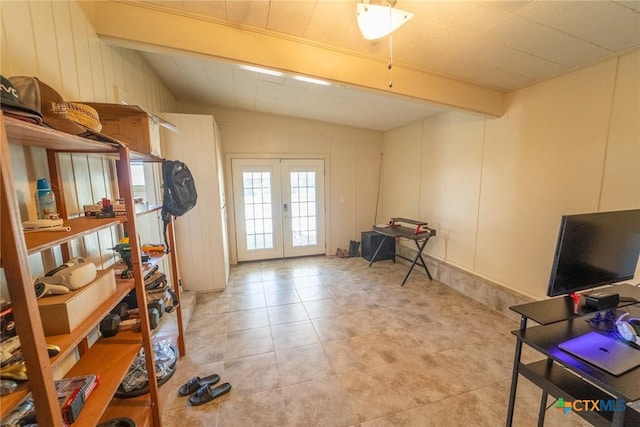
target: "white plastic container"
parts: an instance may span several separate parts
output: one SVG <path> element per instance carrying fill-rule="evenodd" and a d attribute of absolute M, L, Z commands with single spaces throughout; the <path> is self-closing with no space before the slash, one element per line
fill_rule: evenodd
<path fill-rule="evenodd" d="M 43 178 L 37 180 L 37 187 L 36 198 L 38 214 L 38 219 L 54 219 L 58 217 L 55 196 L 48 180 Z"/>

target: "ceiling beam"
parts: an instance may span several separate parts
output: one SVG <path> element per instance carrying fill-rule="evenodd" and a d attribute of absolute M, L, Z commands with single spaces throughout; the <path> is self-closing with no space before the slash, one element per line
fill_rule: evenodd
<path fill-rule="evenodd" d="M 504 112 L 504 92 L 411 69 L 398 64 L 393 66 L 393 87 L 389 87 L 389 71 L 384 61 L 264 31 L 171 12 L 139 4 L 99 1 L 84 9 L 99 37 L 109 43 L 132 48 L 160 52 L 179 52 L 274 69 L 287 73 L 318 78 L 341 84 L 427 101 L 435 104 L 499 118 Z"/>

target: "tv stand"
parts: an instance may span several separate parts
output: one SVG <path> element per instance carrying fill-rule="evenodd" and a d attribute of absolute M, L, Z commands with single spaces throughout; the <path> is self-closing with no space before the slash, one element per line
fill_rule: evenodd
<path fill-rule="evenodd" d="M 542 390 L 538 423 L 539 427 L 543 425 L 547 406 L 547 398 L 549 394 L 566 401 L 623 399 L 626 405 L 624 412 L 618 411 L 599 412 L 595 411 L 574 412 L 594 425 L 631 426 L 640 425 L 640 368 L 634 369 L 620 376 L 611 375 L 558 349 L 558 344 L 591 331 L 611 327 L 615 322 L 615 309 L 596 310 L 581 304 L 575 312 L 573 299 L 567 296 L 509 307 L 521 316 L 520 329 L 512 331 L 516 341 L 511 384 L 506 423 L 507 427 L 512 426 L 519 375 L 523 375 Z M 621 296 L 621 300 L 617 307 L 629 312 L 636 317 L 640 316 L 640 307 L 632 305 L 640 299 L 640 287 L 625 284 L 604 288 Z M 546 360 L 526 364 L 521 361 L 523 343 L 546 356 Z M 594 325 L 581 319 L 593 314 L 593 320 L 601 323 Z M 528 318 L 540 325 L 527 328 Z"/>

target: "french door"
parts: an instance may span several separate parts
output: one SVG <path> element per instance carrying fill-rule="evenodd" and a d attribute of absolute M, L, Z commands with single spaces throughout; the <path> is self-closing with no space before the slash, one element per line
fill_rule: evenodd
<path fill-rule="evenodd" d="M 232 169 L 236 231 L 236 242 L 238 261 L 293 257 L 325 253 L 324 210 L 324 159 L 232 159 Z"/>

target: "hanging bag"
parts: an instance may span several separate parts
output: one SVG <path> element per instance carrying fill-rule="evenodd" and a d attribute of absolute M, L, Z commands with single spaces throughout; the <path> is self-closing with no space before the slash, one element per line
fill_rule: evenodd
<path fill-rule="evenodd" d="M 197 201 L 197 193 L 194 179 L 187 165 L 180 161 L 174 160 L 163 160 L 162 165 L 163 186 L 164 192 L 163 198 L 162 217 L 164 225 L 164 233 L 166 252 L 170 251 L 167 235 L 167 229 L 172 217 L 178 217 L 183 215 L 194 207 Z"/>

